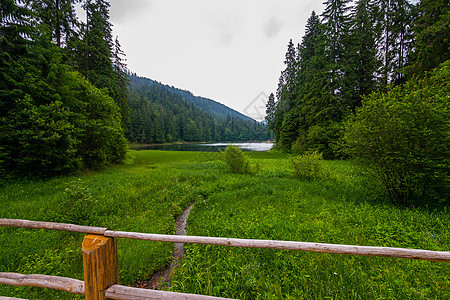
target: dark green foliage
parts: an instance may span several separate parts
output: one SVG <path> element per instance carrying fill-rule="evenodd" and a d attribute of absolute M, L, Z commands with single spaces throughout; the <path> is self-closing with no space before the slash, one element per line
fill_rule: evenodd
<path fill-rule="evenodd" d="M 334 131 L 322 134 L 319 139 L 317 135 L 318 129 L 327 130 L 330 125 L 342 118 L 342 105 L 337 101 L 338 97 L 330 88 L 331 77 L 332 72 L 328 69 L 329 63 L 327 55 L 328 51 L 325 27 L 321 22 L 318 16 L 313 12 L 306 25 L 306 32 L 292 62 L 294 45 L 290 42 L 286 56 L 286 69 L 282 74 L 278 91 L 278 100 L 273 124 L 278 148 L 290 151 L 295 147 L 295 151 L 317 150 L 326 152 L 326 158 L 332 158 L 336 156 L 329 144 L 336 143 L 333 139 L 335 136 Z M 294 74 L 296 77 L 286 78 L 288 74 Z M 325 134 L 329 138 L 324 141 Z M 319 141 L 321 145 L 314 143 Z"/>
<path fill-rule="evenodd" d="M 213 100 L 197 96 L 195 96 L 189 91 L 179 89 L 172 86 L 164 85 L 166 87 L 175 94 L 180 95 L 186 102 L 191 103 L 198 107 L 203 111 L 207 113 L 212 115 L 216 119 L 223 119 L 229 116 L 235 119 L 240 119 L 246 121 L 253 121 L 253 119 L 234 110 L 224 105 Z"/>
<path fill-rule="evenodd" d="M 113 163 L 118 163 L 124 161 L 126 150 L 126 142 L 121 124 L 121 117 L 119 109 L 106 90 L 99 90 L 77 72 L 71 71 L 69 66 L 64 64 L 66 51 L 60 47 L 72 36 L 76 26 L 73 17 L 72 1 L 30 1 L 17 6 L 9 2 L 2 8 L 0 68 L 0 144 L 2 145 L 0 153 L 0 169 L 3 174 L 26 176 L 52 176 L 77 172 L 84 168 L 98 168 Z M 57 9 L 68 10 L 56 13 Z"/>
<path fill-rule="evenodd" d="M 127 134 L 129 141 L 137 143 L 159 143 L 179 141 L 195 142 L 204 141 L 233 141 L 264 140 L 268 138 L 266 125 L 254 121 L 236 117 L 216 118 L 197 106 L 195 102 L 186 100 L 174 89 L 148 79 L 134 76 L 130 76 L 131 82 L 129 104 L 131 111 Z"/>
<path fill-rule="evenodd" d="M 343 108 L 346 113 L 354 111 L 356 107 L 360 107 L 361 103 L 361 97 L 374 91 L 378 86 L 376 75 L 382 64 L 377 57 L 376 30 L 375 32 L 376 19 L 375 14 L 376 8 L 371 0 L 360 0 L 353 9 L 349 36 L 347 38 L 347 48 L 344 56 L 345 64 L 345 75 L 343 83 L 343 94 L 344 106 Z"/>
<path fill-rule="evenodd" d="M 408 73 L 411 75 L 415 74 L 420 77 L 425 71 L 429 71 L 435 68 L 440 64 L 450 59 L 450 4 L 448 0 L 422 0 L 419 5 L 418 10 L 419 15 L 412 28 L 416 36 L 413 44 L 414 48 L 412 55 L 413 59 L 412 65 L 408 69 Z"/>
<path fill-rule="evenodd" d="M 426 79 L 414 79 L 401 86 L 394 87 L 387 93 L 375 92 L 366 97 L 361 108 L 351 118 L 346 127 L 345 140 L 350 154 L 373 169 L 387 189 L 392 201 L 401 205 L 408 205 L 420 200 L 449 200 L 448 185 L 450 158 L 450 148 L 449 123 L 450 117 L 448 96 L 450 92 L 450 85 L 448 79 L 450 75 L 450 61 L 446 61 L 440 69 L 433 71 Z"/>
<path fill-rule="evenodd" d="M 269 96 L 268 101 L 266 105 L 266 115 L 265 119 L 267 123 L 268 129 L 268 135 L 274 129 L 275 121 L 276 108 L 275 97 L 273 93 L 272 92 Z"/>
<path fill-rule="evenodd" d="M 274 116 L 271 120 L 278 148 L 288 152 L 321 151 L 326 159 L 342 157 L 342 152 L 337 145 L 342 144 L 342 124 L 361 104 L 362 97 L 376 90 L 387 91 L 389 86 L 403 84 L 407 80 L 406 73 L 411 74 L 425 64 L 436 65 L 430 61 L 441 61 L 448 56 L 448 19 L 448 1 L 425 1 L 417 7 L 405 0 L 360 0 L 356 1 L 338 0 L 328 0 L 321 18 L 313 12 L 307 22 L 305 35 L 296 50 L 291 39 L 289 43 L 285 61 L 286 68 L 281 74 L 277 91 L 277 102 L 271 107 L 276 107 Z M 413 26 L 416 16 L 430 15 L 430 19 L 419 18 L 414 28 L 417 37 L 422 40 L 414 42 Z M 426 51 L 431 56 L 423 56 Z"/>
<path fill-rule="evenodd" d="M 124 127 L 126 127 L 126 123 L 129 119 L 130 109 L 128 103 L 129 92 L 128 87 L 130 82 L 127 70 L 126 60 L 124 57 L 126 56 L 121 47 L 118 37 L 116 37 L 112 54 L 112 61 L 114 70 L 115 80 L 114 90 L 113 93 L 115 101 L 118 105 L 120 109 L 122 122 L 124 123 Z"/>
<path fill-rule="evenodd" d="M 125 158 L 126 146 L 118 107 L 108 95 L 94 87 L 78 73 L 67 71 L 67 66 L 54 64 L 52 72 L 43 77 L 40 69 L 34 69 L 35 74 L 25 73 L 23 82 L 19 82 L 22 89 L 17 92 L 18 96 L 10 106 L 9 113 L 2 116 L 1 122 L 2 132 L 0 139 L 4 146 L 2 168 L 10 169 L 15 173 L 26 175 L 52 175 L 72 173 L 82 168 L 98 168 L 110 163 L 119 163 Z M 28 65 L 30 71 L 32 65 Z"/>
<path fill-rule="evenodd" d="M 81 0 L 34 0 L 32 1 L 28 0 L 29 3 L 39 21 L 47 27 L 47 29 L 50 33 L 51 40 L 59 47 L 61 47 L 76 34 L 79 26 L 75 11 L 74 4 Z"/>
<path fill-rule="evenodd" d="M 79 140 L 80 130 L 75 128 L 71 120 L 74 116 L 73 112 L 64 107 L 63 103 L 59 101 L 52 102 L 48 104 L 36 105 L 32 98 L 27 94 L 24 99 L 17 100 L 14 107 L 9 113 L 2 126 L 4 133 L 1 139 L 4 146 L 2 167 L 6 169 L 11 169 L 16 173 L 20 173 L 24 175 L 49 175 L 68 174 L 80 169 L 82 164 L 82 160 L 80 154 L 77 150 L 81 141 Z"/>

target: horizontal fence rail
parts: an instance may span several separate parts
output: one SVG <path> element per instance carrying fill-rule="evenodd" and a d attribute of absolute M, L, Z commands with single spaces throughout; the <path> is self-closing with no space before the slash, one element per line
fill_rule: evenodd
<path fill-rule="evenodd" d="M 82 245 L 84 277 L 84 281 L 69 278 L 36 274 L 37 275 L 26 275 L 14 273 L 0 273 L 0 284 L 49 288 L 82 295 L 88 300 L 120 299 L 129 300 L 163 299 L 184 300 L 213 300 L 226 299 L 209 296 L 179 293 L 129 287 L 118 285 L 117 238 L 124 238 L 162 242 L 202 244 L 235 247 L 292 250 L 340 254 L 385 257 L 391 257 L 442 262 L 450 262 L 450 251 L 435 251 L 414 249 L 362 246 L 301 242 L 269 240 L 241 239 L 198 236 L 186 236 L 138 233 L 108 230 L 108 228 L 84 226 L 69 224 L 10 219 L 0 219 L 0 227 L 16 227 L 67 231 L 87 234 L 84 238 Z M 0 300 L 20 299 L 0 296 Z"/>
<path fill-rule="evenodd" d="M 163 242 L 184 243 L 215 245 L 223 246 L 252 248 L 275 249 L 304 251 L 364 256 L 390 257 L 441 262 L 450 262 L 450 251 L 436 251 L 415 249 L 383 247 L 347 245 L 303 242 L 244 239 L 197 236 L 184 236 L 174 235 L 152 234 L 117 231 L 111 231 L 106 228 L 82 226 L 69 224 L 42 222 L 36 221 L 4 219 L 0 219 L 0 226 L 19 227 L 26 228 L 59 230 L 103 235 L 107 237 L 136 239 L 143 240 Z"/>
<path fill-rule="evenodd" d="M 0 284 L 19 286 L 42 287 L 65 291 L 76 294 L 85 295 L 84 281 L 68 278 L 55 276 L 41 275 L 26 275 L 14 273 L 0 273 Z M 208 296 L 161 291 L 128 287 L 115 284 L 107 289 L 104 296 L 108 299 L 129 299 L 135 300 L 158 299 L 187 300 L 223 300 L 226 298 L 220 298 Z M 19 299 L 0 296 L 0 300 L 7 299 Z"/>
<path fill-rule="evenodd" d="M 16 286 L 22 286 L 41 287 L 54 289 L 68 292 L 81 295 L 85 294 L 84 281 L 74 279 L 54 276 L 36 274 L 30 275 L 26 275 L 15 273 L 0 273 L 0 284 L 4 284 Z"/>

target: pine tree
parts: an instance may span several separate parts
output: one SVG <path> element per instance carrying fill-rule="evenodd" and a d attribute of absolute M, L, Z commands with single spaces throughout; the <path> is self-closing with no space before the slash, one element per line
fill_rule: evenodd
<path fill-rule="evenodd" d="M 128 119 L 130 110 L 128 104 L 128 98 L 129 94 L 128 87 L 130 82 L 129 79 L 126 62 L 126 59 L 124 58 L 125 54 L 121 48 L 118 37 L 116 37 L 112 54 L 112 61 L 114 70 L 115 78 L 115 88 L 113 97 L 118 105 L 121 111 L 122 117 L 122 121 L 125 126 L 125 123 Z"/>
<path fill-rule="evenodd" d="M 406 0 L 394 0 L 392 6 L 395 13 L 393 17 L 392 33 L 394 37 L 394 46 L 392 50 L 393 54 L 393 66 L 394 64 L 392 79 L 393 84 L 400 84 L 405 82 L 406 78 L 404 74 L 404 68 L 408 66 L 409 63 L 410 53 L 412 49 L 413 37 L 413 33 L 411 29 L 411 26 L 413 22 L 413 14 L 412 5 Z"/>
<path fill-rule="evenodd" d="M 31 12 L 28 7 L 18 1 L 10 0 L 5 0 L 0 7 L 0 105 L 1 117 L 11 109 L 15 99 L 24 96 L 18 87 L 23 76 L 24 66 L 19 61 L 21 57 L 30 57 L 29 47 L 32 42 L 29 36 L 35 36 L 35 27 L 33 26 Z"/>
<path fill-rule="evenodd" d="M 318 16 L 313 12 L 307 22 L 306 31 L 299 49 L 299 55 L 300 59 L 299 63 L 298 88 L 298 94 L 296 109 L 300 119 L 300 135 L 304 135 L 310 126 L 322 123 L 329 119 L 335 119 L 338 110 L 336 98 L 330 91 L 329 64 L 327 41 L 325 27 L 321 22 Z"/>
<path fill-rule="evenodd" d="M 276 112 L 276 108 L 275 97 L 273 93 L 272 92 L 269 96 L 268 101 L 266 104 L 266 114 L 265 121 L 266 119 L 268 129 L 267 130 L 268 135 L 270 135 L 270 133 L 274 128 L 274 121 Z"/>
<path fill-rule="evenodd" d="M 124 126 L 129 114 L 128 99 L 128 76 L 124 57 L 124 53 L 121 49 L 118 37 L 113 43 L 112 32 L 112 25 L 109 21 L 109 11 L 110 3 L 104 0 L 86 0 L 82 7 L 85 9 L 87 22 L 82 28 L 81 33 L 81 39 L 77 40 L 71 41 L 71 45 L 75 48 L 70 55 L 71 61 L 75 64 L 77 69 L 91 81 L 97 88 L 106 88 L 121 110 L 122 121 Z"/>
<path fill-rule="evenodd" d="M 404 81 L 402 70 L 408 63 L 407 55 L 410 49 L 410 45 L 412 41 L 412 36 L 409 29 L 411 22 L 411 5 L 405 0 L 378 0 L 374 3 L 377 8 L 378 6 L 376 33 L 379 37 L 378 42 L 379 54 L 382 61 L 382 66 L 380 70 L 380 78 L 381 87 L 386 86 L 391 83 L 400 83 Z"/>
<path fill-rule="evenodd" d="M 352 112 L 357 107 L 361 106 L 361 97 L 375 90 L 377 86 L 376 73 L 379 69 L 381 64 L 377 57 L 378 48 L 377 50 L 374 23 L 375 25 L 375 13 L 376 9 L 372 0 L 358 0 L 352 11 L 351 26 L 348 47 L 346 50 L 344 68 L 345 73 L 343 89 L 344 95 L 344 105 L 347 112 Z"/>
<path fill-rule="evenodd" d="M 429 71 L 437 67 L 442 63 L 450 59 L 450 32 L 449 28 L 450 20 L 450 4 L 448 0 L 422 0 L 418 8 L 418 17 L 414 24 L 412 29 L 416 35 L 413 46 L 412 59 L 412 64 L 408 69 L 409 76 L 418 75 L 422 75 L 425 71 Z"/>
<path fill-rule="evenodd" d="M 115 79 L 113 67 L 111 60 L 112 54 L 112 25 L 109 21 L 109 8 L 110 4 L 104 0 L 86 0 L 83 6 L 86 12 L 87 23 L 84 29 L 83 36 L 84 53 L 82 53 L 82 64 L 79 69 L 97 88 L 107 88 L 112 95 L 114 88 L 114 83 Z"/>
<path fill-rule="evenodd" d="M 279 84 L 277 92 L 277 109 L 274 124 L 274 129 L 277 142 L 281 147 L 290 148 L 290 144 L 294 137 L 296 131 L 297 123 L 296 125 L 295 115 L 290 112 L 294 106 L 297 95 L 296 87 L 297 89 L 297 54 L 292 38 L 288 44 L 288 48 L 286 54 L 284 63 L 286 66 L 285 70 L 282 72 L 279 80 Z"/>
<path fill-rule="evenodd" d="M 330 77 L 330 83 L 329 87 L 331 95 L 336 95 L 336 101 L 342 101 L 342 90 L 343 78 L 342 61 L 346 47 L 345 43 L 345 39 L 349 31 L 349 20 L 348 11 L 351 9 L 347 6 L 350 0 L 328 0 L 324 3 L 326 7 L 322 15 L 322 22 L 324 25 L 324 33 L 327 38 L 327 50 L 328 66 Z"/>
<path fill-rule="evenodd" d="M 67 43 L 66 42 L 76 34 L 79 24 L 75 11 L 74 4 L 81 0 L 28 0 L 32 8 L 35 12 L 39 21 L 47 26 L 51 34 L 51 38 L 59 48 L 63 46 Z"/>

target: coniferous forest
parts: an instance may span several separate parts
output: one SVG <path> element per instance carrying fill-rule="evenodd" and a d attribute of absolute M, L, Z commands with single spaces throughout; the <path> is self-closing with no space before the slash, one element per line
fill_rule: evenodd
<path fill-rule="evenodd" d="M 410 80 L 426 77 L 426 72 L 438 67 L 450 58 L 449 44 L 450 32 L 448 19 L 450 15 L 448 0 L 425 0 L 418 2 L 402 0 L 326 0 L 324 12 L 319 16 L 313 11 L 307 22 L 305 34 L 297 45 L 291 39 L 288 44 L 285 60 L 285 70 L 282 71 L 276 93 L 272 94 L 267 106 L 267 122 L 275 134 L 278 147 L 287 151 L 297 153 L 316 150 L 323 153 L 325 158 L 335 158 L 345 156 L 342 152 L 342 146 L 346 120 L 361 106 L 364 97 L 374 92 L 386 93 Z"/>
<path fill-rule="evenodd" d="M 88 0 L 84 1 L 70 0 L 52 1 L 46 0 L 24 1 L 4 0 L 0 7 L 0 112 L 0 172 L 4 175 L 52 175 L 68 174 L 84 169 L 100 168 L 112 163 L 121 163 L 125 158 L 128 138 L 130 142 L 145 143 L 155 143 L 179 141 L 225 141 L 267 139 L 267 127 L 223 106 L 212 115 L 204 108 L 214 102 L 204 98 L 201 105 L 192 104 L 193 95 L 186 91 L 177 90 L 132 76 L 127 69 L 125 55 L 121 48 L 119 39 L 112 36 L 112 25 L 109 20 L 109 2 L 105 0 Z M 80 3 L 86 14 L 86 22 L 79 21 L 75 12 L 75 3 Z"/>
<path fill-rule="evenodd" d="M 264 140 L 268 138 L 266 126 L 211 100 L 193 96 L 190 92 L 184 91 L 169 87 L 148 79 L 134 76 L 130 76 L 131 83 L 129 101 L 131 112 L 126 135 L 130 142 L 139 143 L 159 143 L 179 141 L 193 142 L 204 141 L 235 141 Z"/>
<path fill-rule="evenodd" d="M 94 287 L 88 283 L 89 273 L 97 273 L 104 285 L 95 287 L 96 295 L 120 295 L 117 284 L 138 295 L 173 295 L 168 292 L 238 299 L 450 299 L 450 179 L 450 0 L 325 0 L 322 14 L 310 14 L 304 36 L 289 40 L 278 87 L 268 98 L 266 122 L 257 122 L 221 104 L 135 74 L 127 68 L 126 56 L 117 37 L 113 37 L 109 14 L 110 0 L 0 0 L 0 283 L 0 299 L 80 299 Z M 95 269 L 83 266 L 87 251 L 82 233 L 47 229 L 55 227 L 46 223 L 40 230 L 24 220 L 92 226 L 87 232 L 136 232 L 168 236 L 219 237 L 229 242 L 215 245 L 187 243 L 181 248 L 173 243 L 121 238 Z M 231 144 L 221 153 L 202 152 L 128 149 L 129 143 L 153 143 L 266 140 L 269 133 L 277 142 L 270 151 L 242 151 Z M 172 1 L 150 1 L 165 7 L 160 10 L 175 29 L 186 24 L 173 13 Z M 267 17 L 291 18 L 266 8 L 275 5 L 288 12 L 288 1 L 258 1 Z M 252 5 L 237 7 L 229 0 L 222 6 L 247 18 L 249 12 L 262 21 Z M 206 2 L 188 1 L 191 9 L 202 11 Z M 141 35 L 159 47 L 168 47 L 157 38 Z M 75 12 L 83 8 L 87 20 L 80 21 Z M 140 1 L 135 1 L 148 18 L 155 10 L 144 10 Z M 191 20 L 193 11 L 179 10 Z M 219 66 L 214 60 L 204 59 L 213 68 Z M 244 248 L 241 239 L 247 239 L 252 246 Z M 105 266 L 115 269 L 104 276 Z M 254 248 L 267 244 L 273 249 Z M 187 45 L 176 39 L 180 49 Z M 76 231 L 81 227 L 64 226 Z"/>
<path fill-rule="evenodd" d="M 109 19 L 109 2 L 103 0 L 82 2 L 87 16 L 87 22 L 83 23 L 78 20 L 75 13 L 73 0 L 50 1 L 43 0 L 29 1 L 4 0 L 1 5 L 0 18 L 1 49 L 0 56 L 0 105 L 1 117 L 0 152 L 1 172 L 31 175 L 53 175 L 73 173 L 83 168 L 99 168 L 112 163 L 120 163 L 125 159 L 127 144 L 124 136 L 126 119 L 129 112 L 127 101 L 127 89 L 128 79 L 123 67 L 122 53 L 119 42 L 112 37 Z"/>

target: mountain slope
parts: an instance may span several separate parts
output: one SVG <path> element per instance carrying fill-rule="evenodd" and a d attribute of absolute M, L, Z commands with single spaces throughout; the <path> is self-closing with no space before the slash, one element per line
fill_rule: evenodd
<path fill-rule="evenodd" d="M 225 105 L 210 99 L 193 95 L 190 91 L 179 89 L 175 87 L 163 84 L 158 82 L 144 77 L 140 77 L 133 75 L 134 79 L 133 80 L 152 85 L 156 85 L 164 87 L 173 93 L 179 95 L 183 98 L 188 102 L 193 104 L 199 108 L 203 111 L 211 114 L 214 118 L 219 119 L 228 117 L 240 119 L 246 121 L 254 121 L 253 119 L 236 111 L 236 110 L 230 108 Z"/>
<path fill-rule="evenodd" d="M 131 111 L 129 120 L 127 124 L 128 129 L 126 134 L 129 141 L 136 143 L 159 143 L 179 141 L 195 142 L 263 140 L 267 139 L 267 126 L 249 118 L 245 119 L 231 116 L 219 117 L 215 116 L 182 97 L 180 93 L 174 91 L 175 89 L 146 78 L 130 76 L 130 94 L 128 100 Z M 207 105 L 212 103 L 206 100 Z"/>

